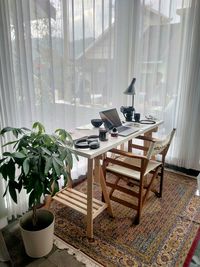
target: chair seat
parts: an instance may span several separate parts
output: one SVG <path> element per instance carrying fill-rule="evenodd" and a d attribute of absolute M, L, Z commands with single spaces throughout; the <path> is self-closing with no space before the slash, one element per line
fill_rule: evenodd
<path fill-rule="evenodd" d="M 106 168 L 107 171 L 110 171 L 123 176 L 126 176 L 135 180 L 140 180 L 140 176 L 141 172 L 118 165 L 113 164 L 109 164 Z M 129 164 L 137 167 L 141 167 L 141 161 L 140 159 L 130 158 L 121 157 L 117 159 L 119 160 Z M 144 175 L 146 175 L 150 172 L 156 169 L 157 167 L 162 165 L 163 164 L 153 160 L 150 160 L 148 163 L 146 170 Z"/>

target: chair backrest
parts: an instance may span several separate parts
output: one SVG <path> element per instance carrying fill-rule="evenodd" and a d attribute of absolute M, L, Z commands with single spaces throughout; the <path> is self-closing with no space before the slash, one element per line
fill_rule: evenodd
<path fill-rule="evenodd" d="M 155 155 L 164 153 L 165 156 L 169 148 L 169 146 L 175 133 L 176 129 L 173 129 L 170 134 L 168 134 L 166 138 L 162 140 L 156 141 L 152 143 L 151 144 L 147 153 L 147 159 L 149 159 L 153 156 L 155 156 Z"/>

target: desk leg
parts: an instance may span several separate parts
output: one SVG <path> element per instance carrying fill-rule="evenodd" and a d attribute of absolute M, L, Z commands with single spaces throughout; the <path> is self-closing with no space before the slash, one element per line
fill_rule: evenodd
<path fill-rule="evenodd" d="M 87 176 L 87 237 L 92 240 L 93 238 L 93 159 L 88 159 Z"/>
<path fill-rule="evenodd" d="M 145 133 L 144 132 L 144 136 L 152 138 L 152 134 L 153 132 L 157 132 L 158 131 L 158 127 L 157 127 L 153 129 L 152 130 Z M 151 142 L 148 141 L 144 141 L 144 145 L 145 147 L 149 147 L 149 143 Z M 155 156 L 153 156 L 152 159 L 155 160 Z M 146 152 L 143 153 L 146 155 Z"/>
<path fill-rule="evenodd" d="M 132 152 L 132 144 L 133 144 L 132 140 L 129 140 L 128 143 L 128 152 Z"/>
<path fill-rule="evenodd" d="M 104 176 L 103 171 L 101 166 L 100 169 L 100 182 L 104 198 L 104 199 L 108 206 L 107 208 L 108 210 L 108 214 L 109 212 L 110 216 L 114 217 L 113 214 L 112 206 L 111 205 L 109 196 L 107 190 Z"/>
<path fill-rule="evenodd" d="M 100 160 L 98 157 L 94 159 L 94 182 L 98 184 L 99 184 L 100 176 Z"/>

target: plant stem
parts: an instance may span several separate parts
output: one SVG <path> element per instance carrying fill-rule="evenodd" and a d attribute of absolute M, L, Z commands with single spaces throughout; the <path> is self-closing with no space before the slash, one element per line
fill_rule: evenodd
<path fill-rule="evenodd" d="M 34 229 L 36 227 L 37 221 L 36 207 L 36 205 L 34 205 L 32 209 L 33 209 L 32 221 L 33 227 Z"/>

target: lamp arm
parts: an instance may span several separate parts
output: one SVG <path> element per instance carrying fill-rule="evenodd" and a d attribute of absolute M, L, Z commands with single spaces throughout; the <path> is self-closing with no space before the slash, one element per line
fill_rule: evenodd
<path fill-rule="evenodd" d="M 132 96 L 132 106 L 134 110 L 134 93 Z"/>

